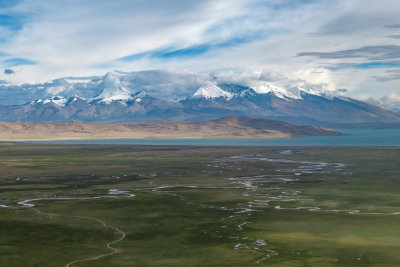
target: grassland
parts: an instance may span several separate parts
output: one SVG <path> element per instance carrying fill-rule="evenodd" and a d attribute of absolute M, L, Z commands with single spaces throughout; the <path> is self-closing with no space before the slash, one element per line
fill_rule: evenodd
<path fill-rule="evenodd" d="M 103 145 L 53 145 L 0 143 L 0 204 L 8 207 L 0 207 L 0 266 L 65 266 L 69 263 L 112 253 L 112 249 L 106 247 L 107 243 L 123 239 L 110 245 L 114 249 L 114 254 L 72 264 L 69 266 L 398 266 L 400 261 L 400 196 L 398 192 L 400 184 L 400 148 L 335 148 L 313 147 L 303 148 L 251 147 L 129 146 Z M 28 199 L 42 199 L 23 203 L 17 203 Z"/>

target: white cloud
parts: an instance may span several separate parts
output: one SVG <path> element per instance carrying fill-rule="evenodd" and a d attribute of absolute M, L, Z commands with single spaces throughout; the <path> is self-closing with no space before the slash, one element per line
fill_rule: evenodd
<path fill-rule="evenodd" d="M 13 9 L 22 12 L 29 12 L 34 9 L 31 19 L 17 35 L 1 48 L 8 53 L 26 57 L 39 62 L 38 66 L 33 67 L 29 70 L 37 73 L 42 79 L 48 77 L 55 78 L 54 73 L 67 75 L 75 69 L 86 74 L 91 71 L 90 67 L 99 64 L 106 63 L 121 57 L 167 46 L 185 46 L 204 41 L 202 36 L 204 31 L 217 22 L 238 14 L 242 5 L 245 1 L 238 1 L 234 6 L 227 1 L 99 1 L 90 0 L 78 1 L 58 1 L 49 3 L 37 0 L 25 2 Z"/>
<path fill-rule="evenodd" d="M 0 85 L 0 104 L 22 104 L 33 100 L 50 98 L 56 96 L 71 96 L 76 95 L 88 99 L 99 97 L 104 98 L 111 98 L 115 94 L 128 96 L 133 93 L 145 92 L 147 95 L 166 100 L 180 100 L 191 96 L 200 88 L 204 86 L 211 88 L 216 84 L 235 84 L 252 87 L 256 92 L 264 93 L 274 88 L 281 92 L 288 92 L 284 95 L 292 95 L 298 97 L 299 90 L 296 88 L 301 88 L 312 93 L 327 92 L 332 92 L 327 85 L 319 82 L 321 80 L 306 77 L 303 73 L 299 74 L 297 79 L 290 78 L 277 72 L 256 71 L 250 70 L 222 71 L 207 73 L 198 73 L 187 71 L 165 70 L 159 70 L 132 72 L 123 72 L 117 71 L 108 73 L 103 76 L 81 77 L 76 78 L 70 77 L 57 79 L 50 82 L 33 84 L 27 84 L 16 86 Z"/>
<path fill-rule="evenodd" d="M 375 105 L 377 105 L 400 113 L 400 93 L 392 93 L 392 94 L 378 98 L 376 97 L 370 97 L 367 99 L 365 100 Z"/>
<path fill-rule="evenodd" d="M 399 24 L 398 13 L 400 5 L 397 1 L 387 0 L 322 1 L 260 0 L 220 0 L 210 1 L 157 0 L 141 1 L 119 0 L 114 1 L 74 0 L 47 1 L 30 0 L 4 10 L 8 14 L 23 14 L 27 17 L 21 30 L 11 32 L 8 28 L 0 38 L 7 40 L 2 43 L 1 51 L 19 58 L 25 58 L 38 62 L 37 65 L 15 66 L 15 75 L 0 74 L 0 79 L 14 83 L 33 82 L 42 82 L 60 77 L 72 76 L 102 75 L 107 71 L 118 69 L 129 72 L 147 69 L 179 69 L 205 73 L 215 70 L 248 70 L 238 74 L 233 71 L 228 79 L 252 85 L 267 82 L 274 83 L 278 86 L 308 86 L 324 91 L 333 91 L 343 88 L 348 89 L 347 95 L 355 97 L 381 97 L 397 92 L 400 80 L 380 81 L 373 77 L 384 76 L 387 67 L 363 69 L 349 68 L 332 71 L 325 67 L 343 64 L 360 64 L 369 61 L 364 58 L 320 58 L 313 56 L 296 57 L 301 52 L 334 52 L 371 46 L 398 45 L 398 40 L 387 36 L 398 34 L 398 28 L 384 26 Z M 115 61 L 119 58 L 143 52 L 168 48 L 181 49 L 201 44 L 214 45 L 206 53 L 190 57 L 172 57 L 168 58 L 146 57 L 131 61 Z M 164 97 L 175 87 L 164 83 L 158 93 Z M 177 85 L 188 81 L 176 74 Z"/>

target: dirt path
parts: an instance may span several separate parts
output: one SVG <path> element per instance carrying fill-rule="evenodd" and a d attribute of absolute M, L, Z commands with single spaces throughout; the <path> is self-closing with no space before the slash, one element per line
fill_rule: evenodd
<path fill-rule="evenodd" d="M 66 267 L 69 267 L 76 263 L 88 261 L 97 260 L 101 258 L 119 253 L 120 251 L 119 249 L 112 247 L 112 245 L 123 240 L 126 236 L 126 233 L 114 226 L 109 225 L 101 219 L 91 217 L 77 216 L 72 216 L 52 213 L 53 216 L 60 216 L 72 218 L 86 219 L 90 220 L 94 220 L 100 223 L 105 227 L 110 228 L 121 234 L 120 238 L 119 238 L 108 243 L 106 243 L 106 247 L 111 250 L 111 252 L 102 254 L 95 256 L 83 259 L 72 261 L 66 264 Z M 44 213 L 35 207 L 34 209 L 34 204 L 29 203 L 33 201 L 44 200 L 79 200 L 96 199 L 104 197 L 88 197 L 86 198 L 46 198 L 28 199 L 23 201 L 19 201 L 18 204 L 24 207 L 29 208 L 40 214 Z M 103 198 L 109 198 L 108 195 Z"/>
<path fill-rule="evenodd" d="M 65 216 L 68 217 L 75 218 L 88 219 L 95 220 L 99 222 L 105 227 L 107 227 L 113 229 L 117 232 L 121 234 L 121 237 L 118 239 L 110 242 L 106 244 L 106 247 L 111 250 L 111 252 L 91 257 L 84 259 L 76 260 L 66 264 L 66 267 L 69 267 L 76 263 L 81 262 L 88 261 L 97 260 L 103 257 L 109 256 L 120 252 L 120 250 L 113 247 L 111 245 L 123 240 L 126 236 L 126 233 L 117 228 L 118 227 L 111 226 L 107 224 L 103 221 L 97 218 L 86 217 L 78 216 Z M 62 215 L 60 216 L 64 216 L 66 215 Z"/>

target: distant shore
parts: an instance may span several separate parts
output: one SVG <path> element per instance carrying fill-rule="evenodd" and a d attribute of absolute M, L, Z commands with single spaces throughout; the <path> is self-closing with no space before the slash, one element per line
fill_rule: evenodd
<path fill-rule="evenodd" d="M 287 135 L 280 135 L 250 136 L 246 136 L 228 135 L 220 136 L 222 135 L 210 136 L 187 136 L 165 135 L 150 136 L 142 135 L 144 136 L 130 135 L 103 135 L 99 136 L 95 135 L 87 135 L 75 136 L 71 135 L 67 136 L 32 136 L 28 134 L 19 136 L 8 136 L 8 137 L 0 135 L 0 141 L 5 142 L 18 142 L 41 141 L 52 141 L 75 140 L 97 140 L 120 139 L 178 139 L 176 140 L 183 139 L 181 140 L 190 139 L 270 139 L 293 138 L 300 138 Z"/>
<path fill-rule="evenodd" d="M 133 122 L 121 124 L 115 123 L 95 123 L 75 121 L 69 122 L 40 123 L 34 122 L 0 122 L 0 141 L 41 141 L 64 140 L 107 139 L 128 138 L 133 139 L 156 138 L 177 138 L 175 139 L 200 138 L 241 139 L 266 139 L 289 138 L 311 136 L 333 136 L 340 135 L 339 131 L 315 126 L 308 126 L 294 125 L 280 121 L 259 118 L 239 116 L 232 116 L 210 121 L 201 122 L 179 121 L 161 121 Z"/>

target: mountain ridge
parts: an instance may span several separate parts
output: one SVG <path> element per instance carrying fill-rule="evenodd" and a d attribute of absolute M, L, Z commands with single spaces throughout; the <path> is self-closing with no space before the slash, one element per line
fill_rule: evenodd
<path fill-rule="evenodd" d="M 51 122 L 77 120 L 89 122 L 121 122 L 155 120 L 169 120 L 206 121 L 228 116 L 250 116 L 280 120 L 296 124 L 311 124 L 330 127 L 337 125 L 365 125 L 369 128 L 378 126 L 400 125 L 400 114 L 357 100 L 341 96 L 324 94 L 308 89 L 296 87 L 288 88 L 273 86 L 267 83 L 254 87 L 231 83 L 208 82 L 198 86 L 198 81 L 194 82 L 187 78 L 180 77 L 182 81 L 178 85 L 192 88 L 186 96 L 175 99 L 171 99 L 148 93 L 149 84 L 153 86 L 155 82 L 149 79 L 161 79 L 157 93 L 164 94 L 171 85 L 161 77 L 166 74 L 162 72 L 149 72 L 148 80 L 134 73 L 107 73 L 103 78 L 69 80 L 65 79 L 59 82 L 65 88 L 64 94 L 71 92 L 71 95 L 58 95 L 34 100 L 19 105 L 0 105 L 0 121 L 20 121 Z M 78 84 L 81 92 L 93 92 L 85 97 L 77 94 L 71 88 L 75 86 L 70 84 Z M 58 92 L 59 88 L 53 85 L 46 87 L 46 91 Z M 136 84 L 135 89 L 131 84 Z"/>

